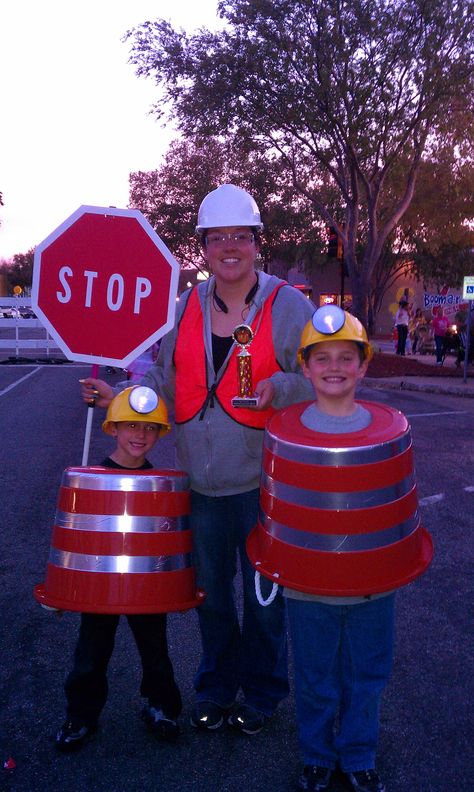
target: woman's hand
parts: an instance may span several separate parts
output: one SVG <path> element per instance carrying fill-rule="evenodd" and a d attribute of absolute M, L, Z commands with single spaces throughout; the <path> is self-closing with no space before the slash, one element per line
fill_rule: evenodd
<path fill-rule="evenodd" d="M 252 409 L 263 410 L 270 406 L 272 402 L 275 395 L 275 389 L 271 379 L 267 379 L 259 381 L 255 388 L 255 395 L 259 396 L 259 401 L 258 406 Z"/>

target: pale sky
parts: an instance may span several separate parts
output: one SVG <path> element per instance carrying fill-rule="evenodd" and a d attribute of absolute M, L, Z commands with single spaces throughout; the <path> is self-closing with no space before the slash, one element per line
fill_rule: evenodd
<path fill-rule="evenodd" d="M 175 134 L 172 128 L 163 129 L 149 112 L 152 104 L 159 100 L 159 92 L 152 79 L 137 78 L 133 65 L 128 63 L 129 45 L 120 40 L 127 30 L 145 21 L 160 18 L 170 19 L 173 25 L 191 31 L 201 26 L 215 28 L 220 22 L 215 14 L 218 0 L 66 0 L 0 0 L 0 191 L 5 205 L 0 208 L 0 260 L 28 250 L 41 242 L 81 205 L 128 207 L 128 176 L 131 171 L 151 170 L 159 166 L 161 158 Z"/>

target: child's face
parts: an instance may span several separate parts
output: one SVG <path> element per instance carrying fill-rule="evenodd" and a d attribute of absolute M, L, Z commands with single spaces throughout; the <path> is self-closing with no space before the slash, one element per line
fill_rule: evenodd
<path fill-rule="evenodd" d="M 116 422 L 111 428 L 111 433 L 117 440 L 117 448 L 112 456 L 117 463 L 126 467 L 134 468 L 139 467 L 143 464 L 147 454 L 155 444 L 159 436 L 160 425 L 156 423 L 147 423 L 143 421 L 129 422 L 130 421 Z"/>
<path fill-rule="evenodd" d="M 330 401 L 353 399 L 358 381 L 362 379 L 366 372 L 368 364 L 367 360 L 361 361 L 360 350 L 354 341 L 328 341 L 315 344 L 311 351 L 308 359 L 303 365 L 303 372 L 305 377 L 310 380 L 318 398 L 324 398 Z"/>

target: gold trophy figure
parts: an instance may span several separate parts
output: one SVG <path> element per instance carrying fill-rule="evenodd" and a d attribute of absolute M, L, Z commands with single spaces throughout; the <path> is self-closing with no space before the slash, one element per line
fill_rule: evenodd
<path fill-rule="evenodd" d="M 253 340 L 253 332 L 250 326 L 246 325 L 239 325 L 234 329 L 233 336 L 234 341 L 240 346 L 240 350 L 237 355 L 237 372 L 239 388 L 239 394 L 231 400 L 234 408 L 245 407 L 253 407 L 258 405 L 259 397 L 254 395 L 252 379 L 252 364 L 251 355 L 247 348 Z"/>

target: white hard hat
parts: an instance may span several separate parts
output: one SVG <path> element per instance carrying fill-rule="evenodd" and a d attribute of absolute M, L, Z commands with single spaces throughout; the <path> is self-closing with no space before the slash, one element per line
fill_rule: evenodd
<path fill-rule="evenodd" d="M 196 228 L 196 233 L 200 233 L 206 229 L 233 226 L 246 226 L 263 229 L 258 207 L 251 195 L 241 188 L 231 184 L 224 184 L 208 194 L 201 203 L 198 214 L 198 222 Z"/>

